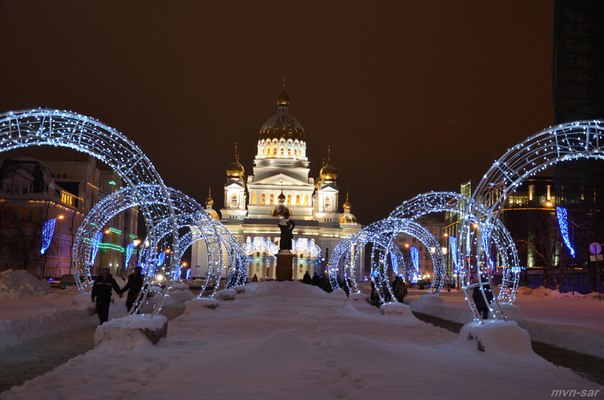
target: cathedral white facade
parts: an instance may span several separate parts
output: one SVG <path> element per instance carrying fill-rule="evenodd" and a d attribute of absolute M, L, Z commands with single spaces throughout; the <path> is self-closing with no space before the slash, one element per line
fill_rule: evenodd
<path fill-rule="evenodd" d="M 227 180 L 224 186 L 224 207 L 220 209 L 221 219 L 213 207 L 211 192 L 206 202 L 207 212 L 224 223 L 231 233 L 242 242 L 249 258 L 248 278 L 262 280 L 275 278 L 276 256 L 279 246 L 280 235 L 277 223 L 285 214 L 290 214 L 296 225 L 294 232 L 293 251 L 296 256 L 294 260 L 293 279 L 301 279 L 305 273 L 322 275 L 331 251 L 340 240 L 361 230 L 361 226 L 351 212 L 351 206 L 347 198 L 343 205 L 343 212 L 339 212 L 339 191 L 337 185 L 337 171 L 328 159 L 322 167 L 316 180 L 310 176 L 310 168 L 306 150 L 306 133 L 301 123 L 289 114 L 290 100 L 284 90 L 277 100 L 277 113 L 268 119 L 260 129 L 256 155 L 254 160 L 253 174 L 246 177 L 244 168 L 240 163 L 236 149 L 235 159 L 226 169 Z M 192 247 L 191 276 L 205 277 L 207 269 L 207 251 L 203 242 L 198 242 Z"/>

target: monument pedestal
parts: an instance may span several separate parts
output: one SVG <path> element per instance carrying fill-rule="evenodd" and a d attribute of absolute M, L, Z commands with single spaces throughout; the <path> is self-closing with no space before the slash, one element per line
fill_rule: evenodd
<path fill-rule="evenodd" d="M 294 255 L 291 251 L 287 250 L 280 250 L 276 257 L 277 257 L 276 276 L 276 281 L 292 281 L 293 271 L 292 263 L 293 261 Z"/>

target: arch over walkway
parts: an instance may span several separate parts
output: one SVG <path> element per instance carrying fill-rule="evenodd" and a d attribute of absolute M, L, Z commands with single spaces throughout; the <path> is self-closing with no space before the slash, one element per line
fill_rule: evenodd
<path fill-rule="evenodd" d="M 41 108 L 0 113 L 0 153 L 14 149 L 45 145 L 68 148 L 91 155 L 106 164 L 122 179 L 126 186 L 134 188 L 142 184 L 153 184 L 159 187 L 164 197 L 168 197 L 166 188 L 162 179 L 149 159 L 135 144 L 115 129 L 93 118 L 81 115 L 73 112 Z M 167 215 L 174 219 L 174 210 L 169 198 L 164 207 L 146 203 L 140 205 L 148 233 L 152 231 L 153 222 Z M 173 245 L 176 249 L 178 245 L 177 232 L 174 228 Z M 135 196 L 139 195 L 135 190 Z"/>

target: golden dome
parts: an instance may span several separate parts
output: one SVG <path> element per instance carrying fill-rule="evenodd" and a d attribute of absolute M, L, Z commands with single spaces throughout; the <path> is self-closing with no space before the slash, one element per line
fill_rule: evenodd
<path fill-rule="evenodd" d="M 239 162 L 235 161 L 234 161 L 227 166 L 226 171 L 227 176 L 233 178 L 242 178 L 245 172 L 244 168 Z"/>
<path fill-rule="evenodd" d="M 320 171 L 320 176 L 321 180 L 328 181 L 335 181 L 337 178 L 337 171 L 333 165 L 329 163 L 322 167 Z"/>
<path fill-rule="evenodd" d="M 278 197 L 278 201 L 281 205 L 282 204 L 284 203 L 286 198 L 282 190 L 280 194 Z"/>
<path fill-rule="evenodd" d="M 346 200 L 343 205 L 344 212 L 345 211 L 350 211 L 351 209 L 351 205 L 349 201 L 349 195 L 347 191 Z"/>
<path fill-rule="evenodd" d="M 206 207 L 212 207 L 214 203 L 214 201 L 211 194 L 211 186 L 209 189 L 208 196 L 205 202 Z"/>
<path fill-rule="evenodd" d="M 320 171 L 320 179 L 324 181 L 335 181 L 337 178 L 337 171 L 335 167 L 330 163 L 330 146 L 328 146 L 328 152 L 327 163 L 323 165 L 323 166 Z"/>
<path fill-rule="evenodd" d="M 289 106 L 291 102 L 291 100 L 284 90 L 283 90 L 281 94 L 277 99 L 277 105 L 280 106 Z"/>
<path fill-rule="evenodd" d="M 356 217 L 353 214 L 349 213 L 342 213 L 339 218 L 339 223 L 357 223 Z"/>
<path fill-rule="evenodd" d="M 344 212 L 340 214 L 339 219 L 339 223 L 357 223 L 357 220 L 355 216 L 350 212 L 351 208 L 351 205 L 349 201 L 349 196 L 347 192 L 346 200 L 344 204 L 343 205 Z"/>
<path fill-rule="evenodd" d="M 244 167 L 239 163 L 239 158 L 237 146 L 237 143 L 235 143 L 235 160 L 228 165 L 226 169 L 226 173 L 229 178 L 243 178 L 245 171 Z"/>

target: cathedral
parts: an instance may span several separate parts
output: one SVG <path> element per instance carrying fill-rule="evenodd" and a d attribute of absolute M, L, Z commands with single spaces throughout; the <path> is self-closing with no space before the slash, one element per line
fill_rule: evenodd
<path fill-rule="evenodd" d="M 307 155 L 306 134 L 302 124 L 289 113 L 290 99 L 284 89 L 277 101 L 277 113 L 269 118 L 260 129 L 256 155 L 254 160 L 253 174 L 246 176 L 244 168 L 239 161 L 237 148 L 234 161 L 227 166 L 224 190 L 224 205 L 219 214 L 213 208 L 214 202 L 210 193 L 206 202 L 206 211 L 215 218 L 220 220 L 242 244 L 248 257 L 248 279 L 268 280 L 275 279 L 276 254 L 279 250 L 280 231 L 277 224 L 280 218 L 290 215 L 295 224 L 292 252 L 295 256 L 293 264 L 293 279 L 300 280 L 305 273 L 322 275 L 331 251 L 340 240 L 362 230 L 351 210 L 347 194 L 342 213 L 338 211 L 339 193 L 337 182 L 337 172 L 329 157 L 322 167 L 316 180 L 310 176 L 310 167 Z M 207 251 L 203 242 L 196 242 L 192 248 L 191 277 L 205 277 L 207 269 Z"/>

